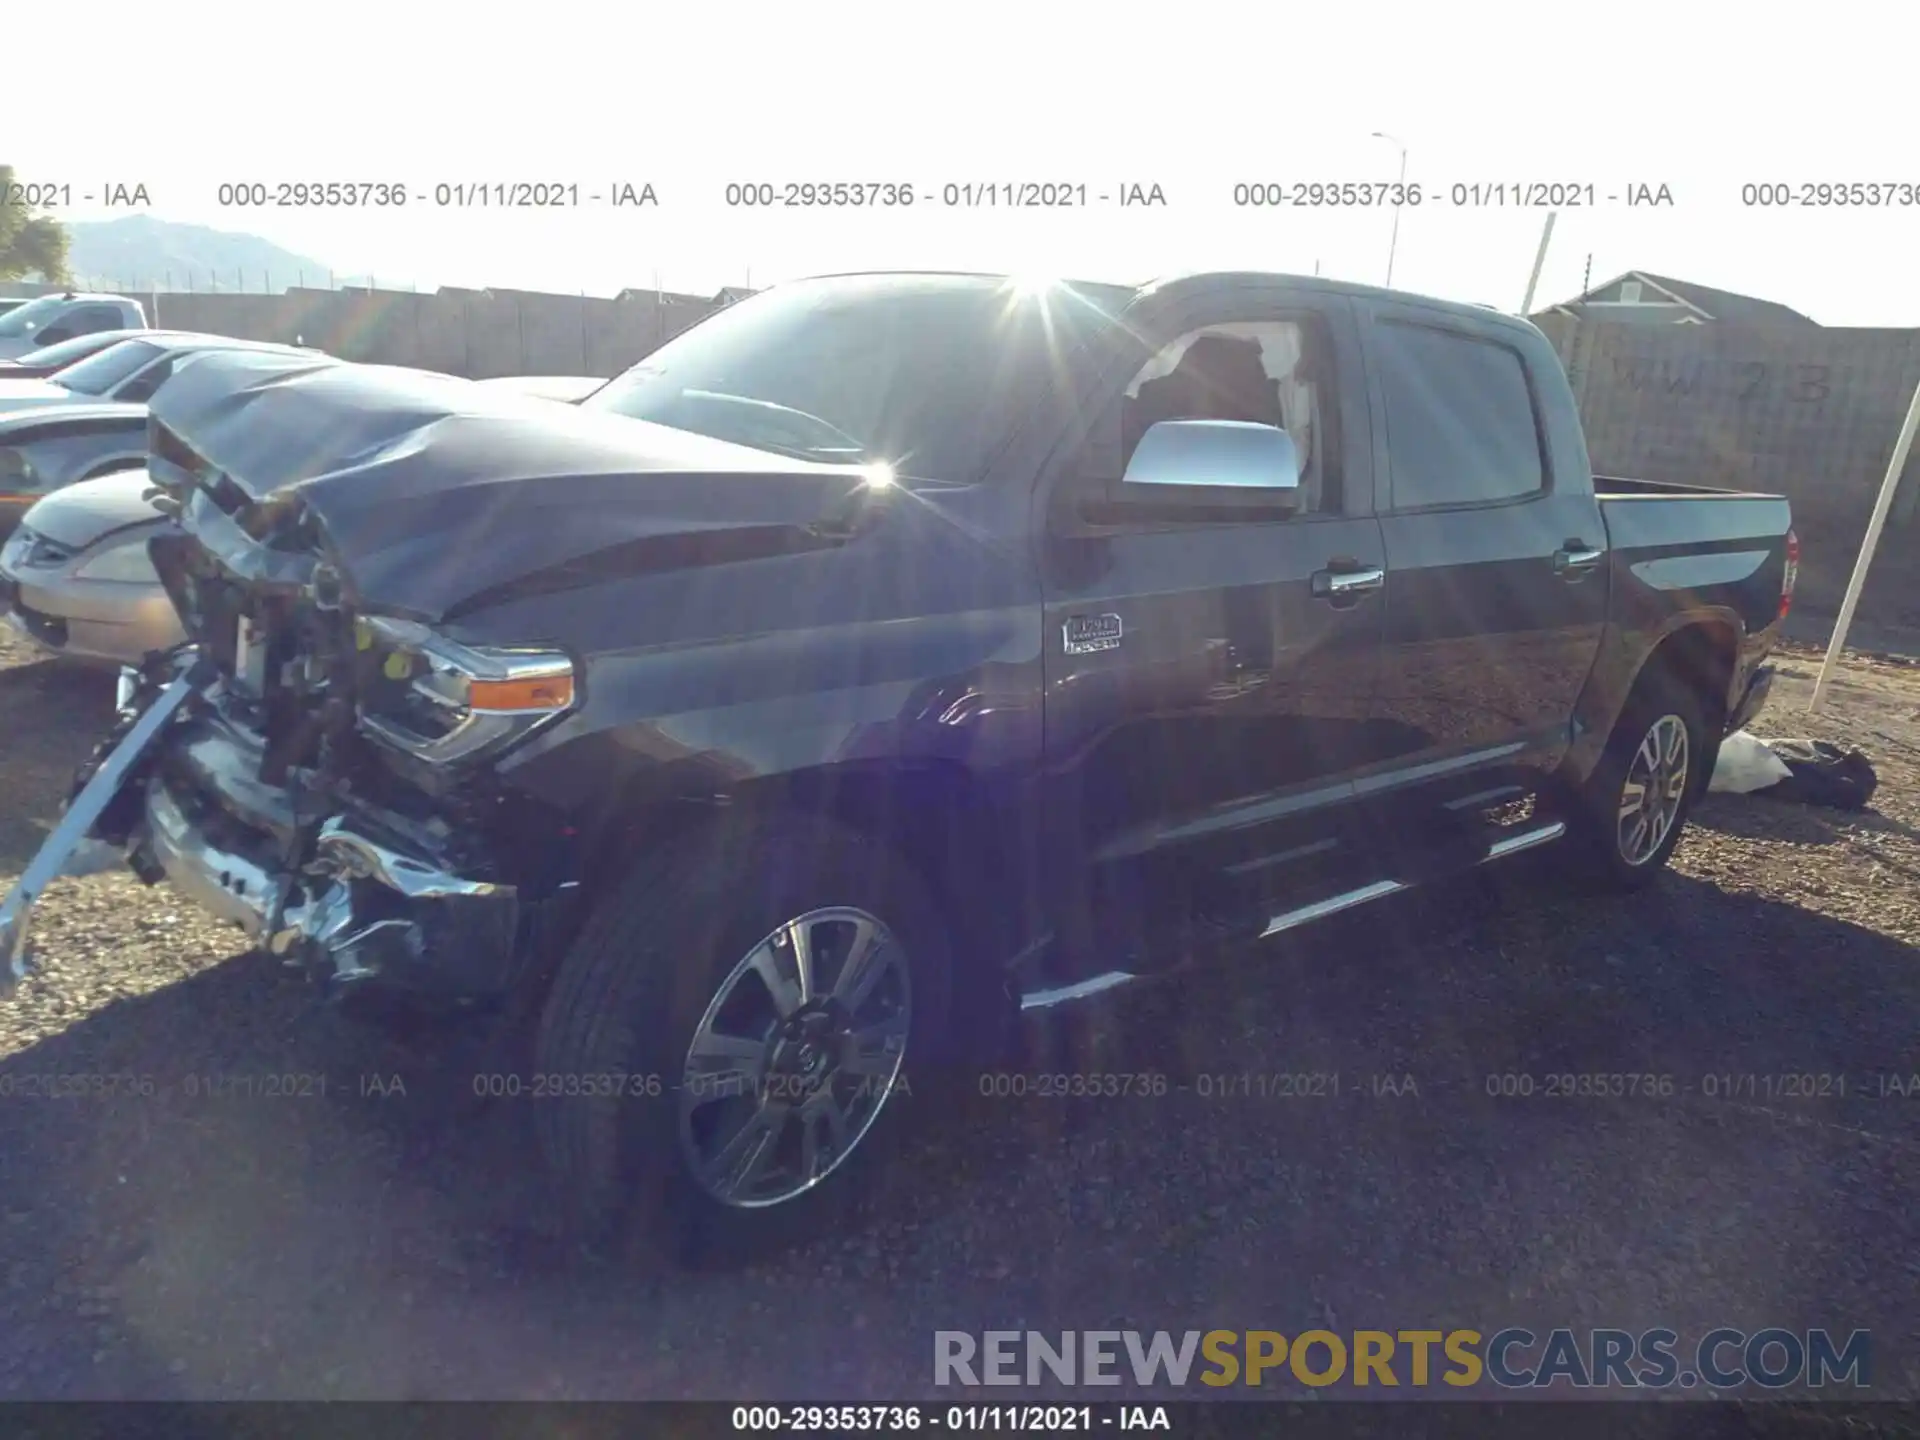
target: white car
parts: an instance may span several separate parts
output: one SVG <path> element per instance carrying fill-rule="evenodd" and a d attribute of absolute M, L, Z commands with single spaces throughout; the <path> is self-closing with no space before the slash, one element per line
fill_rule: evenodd
<path fill-rule="evenodd" d="M 111 330 L 148 330 L 148 319 L 140 302 L 116 295 L 69 293 L 36 297 L 0 314 L 0 361 L 82 335 Z"/>
<path fill-rule="evenodd" d="M 155 331 L 111 346 L 44 379 L 0 380 L 0 413 L 30 408 L 108 402 L 144 404 L 183 360 L 208 351 L 253 350 L 324 358 L 320 352 L 286 345 L 183 332 Z"/>

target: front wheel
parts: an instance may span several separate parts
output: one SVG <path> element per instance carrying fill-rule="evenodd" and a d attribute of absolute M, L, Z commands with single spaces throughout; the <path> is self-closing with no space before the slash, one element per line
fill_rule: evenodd
<path fill-rule="evenodd" d="M 747 834 L 716 834 L 607 895 L 560 968 L 537 1041 L 536 1083 L 553 1093 L 541 1102 L 543 1138 L 562 1199 L 582 1238 L 604 1246 L 619 1238 L 680 1263 L 727 1263 L 841 1224 L 873 1196 L 881 1159 L 914 1097 L 908 1065 L 929 1055 L 946 1016 L 949 967 L 946 930 L 934 899 L 904 863 L 874 841 L 826 821 L 790 818 L 753 824 Z"/>
<path fill-rule="evenodd" d="M 1645 676 L 1624 710 L 1598 766 L 1569 808 L 1570 850 L 1584 876 L 1606 888 L 1631 891 L 1649 883 L 1670 860 L 1707 773 L 1709 739 L 1697 697 L 1664 674 Z"/>

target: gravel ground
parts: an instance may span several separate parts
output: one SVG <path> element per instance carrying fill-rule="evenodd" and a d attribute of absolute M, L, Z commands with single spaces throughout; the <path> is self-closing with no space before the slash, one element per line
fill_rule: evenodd
<path fill-rule="evenodd" d="M 1852 659 L 1818 721 L 1801 717 L 1817 656 L 1795 648 L 1760 734 L 1813 734 L 1862 746 L 1882 776 L 1876 812 L 1848 817 L 1759 799 L 1711 798 L 1659 886 L 1633 902 L 1572 897 L 1534 856 L 1454 890 L 1381 906 L 1094 1012 L 1117 1068 L 1166 1075 L 1167 1094 L 1091 1102 L 973 1098 L 930 1115 L 867 1228 L 740 1273 L 648 1280 L 572 1268 L 550 1237 L 524 1101 L 460 1104 L 475 1061 L 411 1050 L 339 1020 L 171 893 L 116 874 L 60 882 L 38 916 L 45 971 L 0 1011 L 0 1121 L 0 1395 L 9 1398 L 929 1398 L 935 1329 L 1593 1327 L 1871 1329 L 1878 1398 L 1920 1397 L 1920 1219 L 1912 1208 L 1920 1100 L 1862 1095 L 1874 1077 L 1919 1073 L 1920 668 Z M 10 882 L 52 821 L 68 774 L 107 717 L 111 682 L 33 660 L 0 647 L 0 876 Z M 1674 1094 L 1631 1099 L 1490 1098 L 1486 1077 L 1571 1071 L 1670 1075 Z M 28 1076 L 145 1076 L 98 1097 L 19 1098 Z M 1337 1072 L 1340 1098 L 1263 1097 L 1259 1076 Z M 313 1076 L 292 1095 L 208 1094 L 200 1076 Z M 1846 1074 L 1846 1098 L 1769 1097 L 1765 1076 Z M 1707 1098 L 1707 1076 L 1762 1076 L 1752 1096 Z M 1202 1076 L 1233 1077 L 1238 1095 L 1204 1094 Z"/>

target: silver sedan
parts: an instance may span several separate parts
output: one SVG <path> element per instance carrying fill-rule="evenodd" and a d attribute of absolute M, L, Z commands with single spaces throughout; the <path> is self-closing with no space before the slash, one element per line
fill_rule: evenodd
<path fill-rule="evenodd" d="M 0 415 L 0 540 L 14 528 L 26 508 L 52 492 L 74 482 L 113 471 L 144 466 L 147 453 L 147 411 L 142 405 L 102 404 Z"/>
<path fill-rule="evenodd" d="M 147 541 L 173 523 L 146 496 L 153 486 L 144 467 L 70 485 L 34 504 L 0 553 L 0 603 L 14 629 L 45 652 L 89 663 L 119 666 L 138 663 L 149 651 L 173 647 L 185 639 L 179 618 L 148 557 Z"/>
<path fill-rule="evenodd" d="M 96 405 L 104 401 L 145 404 L 171 375 L 193 356 L 213 351 L 265 351 L 331 362 L 331 358 L 311 348 L 185 332 L 153 331 L 106 348 L 43 379 L 10 379 L 0 376 L 0 412 L 72 405 Z"/>

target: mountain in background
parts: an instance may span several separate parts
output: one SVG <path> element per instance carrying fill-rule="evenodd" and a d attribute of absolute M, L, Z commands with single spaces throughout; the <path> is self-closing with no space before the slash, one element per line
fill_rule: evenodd
<path fill-rule="evenodd" d="M 69 271 L 76 284 L 118 291 L 138 292 L 152 290 L 277 292 L 299 284 L 326 288 L 330 282 L 330 268 L 321 262 L 294 253 L 260 237 L 138 215 L 108 222 L 69 222 Z"/>

